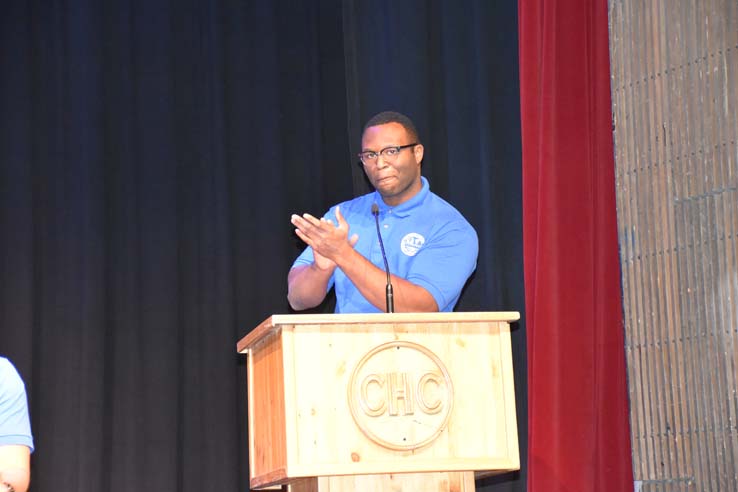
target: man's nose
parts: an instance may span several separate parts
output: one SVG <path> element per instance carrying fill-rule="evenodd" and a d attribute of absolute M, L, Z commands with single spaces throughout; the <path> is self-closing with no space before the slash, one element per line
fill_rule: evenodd
<path fill-rule="evenodd" d="M 383 169 L 383 168 L 388 166 L 388 164 L 385 160 L 384 155 L 383 157 L 380 153 L 377 157 L 376 165 L 377 169 Z"/>

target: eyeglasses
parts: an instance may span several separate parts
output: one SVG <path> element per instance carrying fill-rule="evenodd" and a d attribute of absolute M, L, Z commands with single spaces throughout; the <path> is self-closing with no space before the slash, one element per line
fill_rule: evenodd
<path fill-rule="evenodd" d="M 372 164 L 376 163 L 380 155 L 385 161 L 394 161 L 402 150 L 406 148 L 410 148 L 420 144 L 416 143 L 412 143 L 407 145 L 386 147 L 378 152 L 370 151 L 362 152 L 358 154 L 359 157 L 364 164 Z"/>

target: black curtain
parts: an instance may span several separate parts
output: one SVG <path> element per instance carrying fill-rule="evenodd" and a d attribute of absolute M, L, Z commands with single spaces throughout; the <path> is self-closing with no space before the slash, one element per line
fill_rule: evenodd
<path fill-rule="evenodd" d="M 11 0 L 0 5 L 0 351 L 15 363 L 27 383 L 37 451 L 33 454 L 32 491 L 247 490 L 245 361 L 235 353 L 235 342 L 270 314 L 288 312 L 285 278 L 290 264 L 302 248 L 288 220 L 292 212 L 322 213 L 332 204 L 369 190 L 356 157 L 363 121 L 378 111 L 394 108 L 414 118 L 426 148 L 424 172 L 434 191 L 454 204 L 477 229 L 480 239 L 479 265 L 456 310 L 524 310 L 522 255 L 520 138 L 517 56 L 517 6 L 515 2 L 462 1 L 323 0 L 319 1 L 229 0 Z M 524 322 L 513 333 L 522 472 L 482 481 L 480 490 L 525 490 L 527 398 Z"/>

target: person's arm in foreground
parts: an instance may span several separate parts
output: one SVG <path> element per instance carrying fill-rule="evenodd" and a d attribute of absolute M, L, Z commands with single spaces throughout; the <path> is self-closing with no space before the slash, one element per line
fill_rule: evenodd
<path fill-rule="evenodd" d="M 10 485 L 15 492 L 27 492 L 30 480 L 30 449 L 24 445 L 0 445 L 0 492 L 6 492 L 7 484 Z"/>

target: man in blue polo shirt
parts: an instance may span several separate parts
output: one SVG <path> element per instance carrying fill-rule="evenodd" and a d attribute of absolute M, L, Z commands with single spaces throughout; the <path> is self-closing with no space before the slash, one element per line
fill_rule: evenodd
<path fill-rule="evenodd" d="M 30 454 L 33 450 L 33 445 L 24 383 L 12 363 L 4 357 L 0 357 L 0 492 L 25 492 L 28 488 L 30 477 Z"/>
<path fill-rule="evenodd" d="M 321 304 L 331 287 L 335 287 L 337 300 L 336 312 L 347 313 L 380 312 L 386 309 L 386 276 L 373 211 L 376 204 L 394 292 L 394 311 L 399 312 L 452 311 L 466 281 L 475 269 L 478 250 L 478 238 L 473 228 L 455 208 L 430 191 L 428 181 L 420 175 L 424 149 L 412 121 L 404 115 L 394 112 L 382 112 L 370 119 L 364 127 L 360 157 L 366 174 L 376 191 L 333 207 L 320 219 L 309 214 L 293 215 L 291 219 L 297 234 L 308 246 L 293 264 L 288 277 L 288 299 L 292 308 L 300 311 Z"/>

